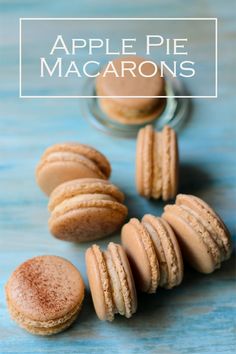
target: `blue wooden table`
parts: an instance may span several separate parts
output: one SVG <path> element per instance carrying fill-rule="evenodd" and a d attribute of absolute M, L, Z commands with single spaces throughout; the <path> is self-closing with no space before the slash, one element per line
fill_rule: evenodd
<path fill-rule="evenodd" d="M 35 165 L 46 146 L 61 141 L 78 141 L 98 147 L 111 160 L 113 171 L 111 180 L 124 191 L 131 216 L 140 217 L 147 212 L 159 215 L 164 205 L 160 202 L 149 202 L 137 196 L 134 185 L 134 169 L 135 141 L 118 139 L 105 135 L 91 127 L 81 114 L 81 100 L 35 100 L 18 99 L 18 17 L 154 17 L 219 17 L 219 99 L 193 99 L 190 118 L 180 132 L 179 137 L 181 161 L 181 192 L 196 194 L 210 203 L 222 216 L 236 241 L 235 219 L 236 201 L 236 153 L 235 88 L 236 84 L 235 69 L 235 56 L 236 21 L 235 1 L 201 0 L 195 2 L 170 0 L 164 1 L 149 0 L 89 1 L 0 0 L 0 188 L 0 353 L 198 353 L 233 353 L 236 345 L 236 278 L 235 255 L 212 275 L 204 276 L 186 268 L 183 284 L 172 291 L 160 290 L 154 295 L 139 295 L 138 313 L 129 320 L 119 317 L 111 324 L 97 320 L 88 291 L 81 314 L 75 324 L 64 333 L 48 338 L 35 337 L 25 332 L 10 320 L 5 304 L 4 285 L 11 273 L 20 263 L 33 256 L 45 254 L 55 254 L 69 259 L 79 268 L 87 284 L 86 272 L 84 262 L 84 252 L 88 245 L 76 245 L 55 240 L 49 233 L 47 226 L 47 199 L 41 193 L 35 183 L 34 174 Z M 98 243 L 103 247 L 111 240 L 119 242 L 119 234 Z M 207 36 L 202 41 L 208 42 Z"/>

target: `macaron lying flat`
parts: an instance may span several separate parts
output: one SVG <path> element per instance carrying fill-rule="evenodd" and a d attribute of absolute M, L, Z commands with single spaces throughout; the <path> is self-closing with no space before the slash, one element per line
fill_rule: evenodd
<path fill-rule="evenodd" d="M 129 259 L 134 276 L 141 291 L 151 293 L 155 293 L 158 287 L 159 286 L 169 289 L 180 284 L 182 282 L 183 274 L 183 265 L 181 252 L 174 233 L 166 221 L 162 219 L 149 214 L 148 214 L 143 217 L 141 223 L 138 219 L 133 218 L 126 224 L 122 228 L 121 236 L 122 244 Z"/>
<path fill-rule="evenodd" d="M 79 178 L 95 178 L 108 179 L 111 172 L 111 168 L 109 162 L 105 156 L 90 146 L 77 143 L 65 143 L 63 144 L 57 144 L 47 148 L 41 158 L 36 170 L 36 179 L 39 186 L 45 194 L 50 195 L 51 192 L 60 184 L 67 181 Z"/>
<path fill-rule="evenodd" d="M 66 182 L 58 186 L 51 194 L 48 207 L 51 214 L 49 221 L 49 228 L 52 234 L 56 237 L 63 240 L 78 242 L 84 242 L 104 237 L 118 230 L 124 222 L 127 215 L 127 208 L 123 203 L 124 199 L 124 195 L 116 186 L 105 180 L 90 178 L 85 179 L 79 179 Z"/>
<path fill-rule="evenodd" d="M 86 261 L 87 273 L 92 297 L 96 313 L 100 320 L 105 320 L 112 321 L 116 312 L 128 318 L 130 318 L 137 308 L 137 300 L 135 287 L 133 278 L 127 257 L 121 245 L 110 242 L 106 251 L 102 252 L 98 245 L 94 245 L 86 250 Z"/>
<path fill-rule="evenodd" d="M 99 102 L 102 110 L 106 113 L 108 117 L 123 124 L 127 124 L 134 125 L 152 121 L 160 115 L 165 107 L 166 101 L 165 97 L 163 98 L 152 96 L 165 96 L 165 79 L 161 77 L 158 70 L 156 74 L 151 76 L 153 72 L 153 65 L 145 59 L 137 56 L 131 56 L 127 57 L 120 57 L 111 62 L 116 74 L 110 71 L 106 73 L 107 68 L 112 66 L 110 62 L 96 79 L 96 91 L 98 96 L 107 96 L 105 97 L 100 97 Z M 126 62 L 129 68 L 134 67 L 133 73 L 128 70 L 123 71 L 122 68 Z M 140 73 L 139 68 L 141 64 L 143 75 Z M 129 96 L 140 96 L 134 98 Z"/>
<path fill-rule="evenodd" d="M 138 193 L 144 197 L 167 200 L 175 197 L 178 187 L 179 166 L 178 153 L 178 146 L 177 137 L 175 131 L 168 126 L 165 126 L 161 132 L 156 132 L 151 125 L 148 125 L 139 131 L 137 139 L 136 156 L 136 185 Z"/>
<path fill-rule="evenodd" d="M 221 262 L 229 258 L 232 251 L 232 246 L 229 232 L 221 219 L 209 205 L 199 198 L 189 195 L 179 194 L 176 199 L 176 204 L 172 205 L 167 205 L 164 209 L 163 218 L 171 225 L 175 232 L 184 255 L 190 265 L 198 271 L 204 273 L 210 273 L 221 266 Z"/>
<path fill-rule="evenodd" d="M 6 298 L 9 311 L 12 317 L 21 327 L 34 334 L 41 335 L 50 335 L 60 332 L 70 326 L 75 320 L 81 308 L 84 296 L 84 283 L 79 271 L 68 261 L 63 258 L 55 256 L 38 256 L 27 261 L 22 264 L 13 272 L 6 285 Z"/>

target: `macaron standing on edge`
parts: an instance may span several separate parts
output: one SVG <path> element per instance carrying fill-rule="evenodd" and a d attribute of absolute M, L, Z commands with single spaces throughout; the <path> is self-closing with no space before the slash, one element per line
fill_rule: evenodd
<path fill-rule="evenodd" d="M 116 312 L 124 316 L 129 319 L 136 311 L 137 307 L 137 299 L 135 286 L 128 259 L 121 245 L 110 242 L 106 251 L 102 251 L 96 244 L 86 250 L 86 261 L 87 273 L 93 302 L 97 316 L 101 320 L 105 320 L 112 321 Z"/>
<path fill-rule="evenodd" d="M 232 247 L 231 236 L 226 226 L 221 219 L 210 206 L 201 199 L 195 196 L 182 194 L 179 194 L 174 205 L 167 205 L 164 209 L 163 217 L 171 226 L 175 232 L 184 256 L 190 265 L 198 271 L 202 273 L 210 273 L 221 266 L 221 263 L 229 258 L 232 252 Z"/>
<path fill-rule="evenodd" d="M 179 168 L 178 145 L 177 136 L 174 130 L 170 127 L 166 125 L 161 132 L 155 131 L 151 125 L 147 125 L 147 126 L 139 130 L 136 146 L 136 185 L 138 193 L 143 197 L 157 199 L 161 198 L 165 201 L 174 198 L 177 194 L 179 179 Z"/>
<path fill-rule="evenodd" d="M 74 265 L 65 259 L 57 256 L 39 256 L 28 260 L 20 265 L 11 275 L 5 287 L 7 303 L 8 309 L 12 317 L 21 327 L 34 334 L 41 335 L 48 335 L 55 334 L 64 330 L 72 324 L 76 320 L 81 308 L 84 296 L 84 283 L 79 271 Z"/>
<path fill-rule="evenodd" d="M 80 178 L 92 178 L 109 179 L 111 171 L 110 163 L 104 155 L 90 146 L 77 143 L 65 143 L 63 144 L 56 144 L 47 148 L 42 156 L 36 169 L 36 181 L 43 192 L 48 195 L 60 184 L 67 181 Z"/>
<path fill-rule="evenodd" d="M 183 278 L 183 264 L 181 252 L 173 230 L 164 219 L 148 214 L 143 217 L 141 223 L 138 219 L 133 218 L 126 224 L 122 228 L 121 236 L 122 244 L 127 254 L 137 285 L 141 291 L 149 293 L 155 293 L 158 287 L 158 286 L 170 289 L 180 284 Z"/>
<path fill-rule="evenodd" d="M 122 226 L 127 216 L 127 207 L 123 204 L 124 200 L 124 195 L 117 187 L 106 180 L 89 178 L 79 179 L 66 182 L 60 185 L 54 190 L 50 196 L 48 208 L 51 213 L 49 220 L 49 229 L 54 236 L 62 240 L 78 242 L 85 242 L 101 238 L 110 235 Z"/>

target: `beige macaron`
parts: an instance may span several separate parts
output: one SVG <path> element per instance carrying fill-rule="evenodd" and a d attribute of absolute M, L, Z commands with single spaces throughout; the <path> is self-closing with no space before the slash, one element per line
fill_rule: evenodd
<path fill-rule="evenodd" d="M 133 278 L 127 257 L 121 245 L 110 242 L 106 251 L 102 251 L 96 244 L 86 250 L 86 259 L 87 273 L 92 297 L 96 313 L 99 319 L 111 321 L 114 319 L 114 315 L 117 313 L 129 318 L 136 312 L 137 306 L 137 300 L 135 287 Z"/>
<path fill-rule="evenodd" d="M 8 308 L 12 318 L 23 328 L 34 334 L 41 335 L 50 335 L 60 332 L 70 326 L 75 320 L 81 308 L 84 296 L 84 283 L 79 271 L 70 262 L 63 258 L 56 256 L 39 256 L 28 260 L 19 266 L 11 275 L 6 285 L 6 296 Z"/>
<path fill-rule="evenodd" d="M 54 190 L 50 196 L 48 208 L 51 213 L 49 221 L 49 228 L 52 234 L 56 237 L 63 240 L 78 242 L 85 242 L 101 238 L 111 234 L 120 228 L 124 222 L 127 215 L 127 208 L 123 203 L 124 199 L 124 195 L 116 186 L 105 180 L 92 178 L 79 179 L 66 182 L 60 185 Z"/>
<path fill-rule="evenodd" d="M 105 97 L 100 97 L 99 102 L 102 110 L 106 113 L 108 117 L 123 124 L 129 124 L 134 125 L 152 121 L 160 115 L 164 109 L 166 101 L 166 98 L 154 97 L 152 96 L 165 96 L 165 79 L 160 76 L 159 69 L 155 75 L 151 76 L 153 72 L 153 65 L 145 59 L 137 56 L 129 56 L 127 57 L 119 57 L 106 66 L 96 80 L 96 91 L 98 96 L 107 96 Z M 128 70 L 122 71 L 122 66 L 128 62 L 128 67 L 135 66 L 133 73 Z M 112 67 L 114 72 L 107 72 L 107 69 Z M 142 68 L 142 72 L 140 73 L 139 68 L 140 64 Z"/>
<path fill-rule="evenodd" d="M 175 205 L 167 205 L 164 209 L 163 218 L 171 225 L 175 232 L 184 256 L 190 265 L 198 271 L 204 273 L 210 273 L 220 266 L 222 261 L 226 260 L 230 257 L 232 250 L 232 245 L 229 232 L 221 219 L 209 205 L 199 198 L 191 195 L 178 194 Z"/>
<path fill-rule="evenodd" d="M 93 178 L 108 179 L 110 175 L 111 171 L 110 163 L 103 154 L 90 146 L 77 143 L 63 143 L 61 144 L 57 144 L 47 148 L 41 158 L 36 170 L 36 181 L 43 192 L 48 195 L 60 184 L 67 181 L 80 178 Z"/>
<path fill-rule="evenodd" d="M 156 199 L 161 198 L 165 201 L 173 198 L 176 196 L 178 187 L 179 173 L 178 145 L 176 133 L 171 127 L 165 126 L 161 132 L 155 131 L 151 125 L 148 125 L 139 131 L 137 139 L 136 152 L 136 185 L 138 193 L 143 196 L 149 198 L 154 198 Z"/>
<path fill-rule="evenodd" d="M 122 244 L 128 256 L 134 276 L 141 291 L 151 293 L 155 293 L 158 287 L 158 286 L 170 289 L 180 284 L 183 278 L 183 265 L 181 252 L 173 230 L 164 219 L 148 214 L 143 217 L 141 223 L 137 218 L 132 218 L 128 223 L 123 226 L 121 236 Z"/>

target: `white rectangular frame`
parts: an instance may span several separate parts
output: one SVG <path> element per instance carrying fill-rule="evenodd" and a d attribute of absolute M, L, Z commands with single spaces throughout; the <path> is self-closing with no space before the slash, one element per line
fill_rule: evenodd
<path fill-rule="evenodd" d="M 200 96 L 202 95 L 190 96 L 186 95 L 180 96 L 129 96 L 129 98 L 149 98 L 166 97 L 189 98 L 218 98 L 218 18 L 49 18 L 37 18 L 33 17 L 31 18 L 19 18 L 19 98 L 71 98 L 69 99 L 78 98 L 95 98 L 93 97 L 102 98 L 125 98 L 128 96 L 66 96 L 62 95 L 58 96 L 26 95 L 22 95 L 22 21 L 41 21 L 45 20 L 54 21 L 84 21 L 99 20 L 103 21 L 110 20 L 118 21 L 123 20 L 128 20 L 130 21 L 135 20 L 141 21 L 145 20 L 156 21 L 168 21 L 172 20 L 177 21 L 182 21 L 186 20 L 193 21 L 215 21 L 215 94 L 208 96 Z"/>

